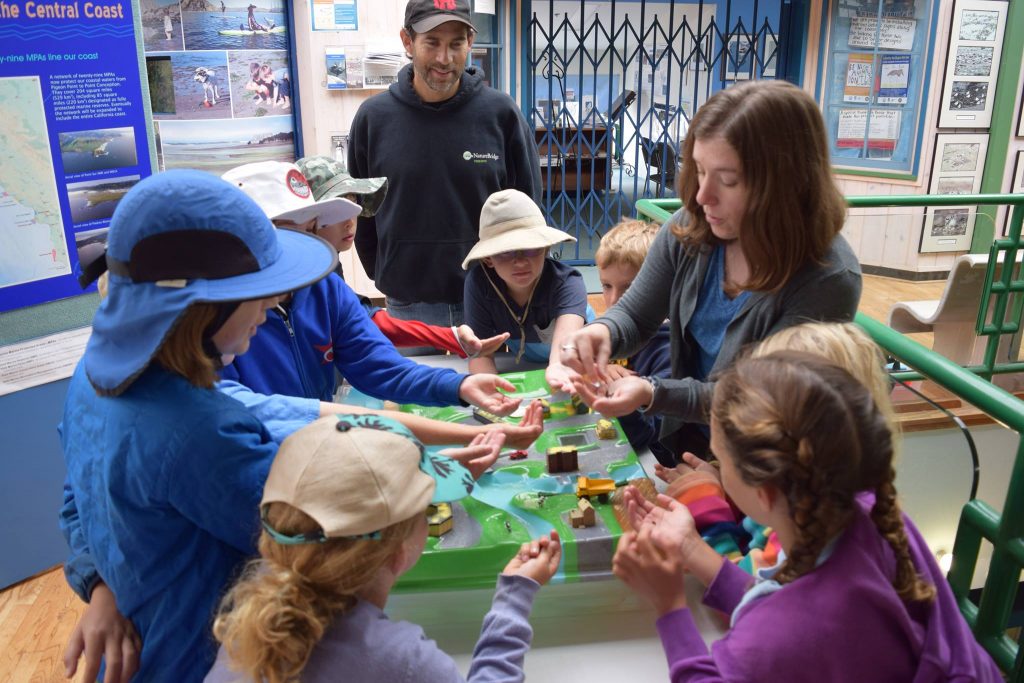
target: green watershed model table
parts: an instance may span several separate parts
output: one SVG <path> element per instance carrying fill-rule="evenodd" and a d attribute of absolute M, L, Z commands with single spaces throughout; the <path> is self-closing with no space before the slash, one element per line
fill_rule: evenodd
<path fill-rule="evenodd" d="M 596 494 L 612 487 L 608 482 L 593 488 L 591 526 L 573 526 L 569 516 L 580 508 L 577 492 L 579 478 L 613 480 L 616 489 L 635 479 L 648 478 L 616 419 L 611 419 L 614 435 L 606 430 L 600 439 L 596 427 L 600 416 L 585 410 L 581 415 L 566 393 L 552 393 L 545 381 L 543 369 L 502 374 L 517 388 L 513 395 L 523 399 L 523 407 L 536 398 L 548 401 L 550 408 L 541 436 L 524 452 L 506 447 L 493 467 L 479 479 L 472 495 L 450 505 L 434 522 L 445 534 L 428 537 L 425 552 L 415 567 L 400 579 L 398 591 L 428 591 L 493 587 L 496 577 L 523 542 L 556 529 L 564 545 L 561 566 L 553 581 L 569 583 L 589 578 L 609 577 L 612 557 L 622 530 L 614 514 L 610 497 Z M 400 410 L 448 422 L 475 422 L 471 408 L 453 407 L 438 408 L 404 405 Z M 554 473 L 549 473 L 547 450 L 559 447 L 576 448 L 576 469 Z M 503 419 L 517 421 L 515 415 Z"/>

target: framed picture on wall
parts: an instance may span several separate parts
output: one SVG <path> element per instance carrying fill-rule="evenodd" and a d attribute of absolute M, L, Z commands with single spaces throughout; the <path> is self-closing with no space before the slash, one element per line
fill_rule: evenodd
<path fill-rule="evenodd" d="M 990 126 L 995 88 L 1008 4 L 1000 0 L 956 0 L 954 18 L 948 54 L 939 123 L 939 128 L 986 128 Z"/>
<path fill-rule="evenodd" d="M 745 34 L 729 37 L 728 44 L 728 50 L 723 61 L 723 80 L 732 81 L 749 79 L 754 71 L 753 58 L 750 39 Z"/>
<path fill-rule="evenodd" d="M 762 76 L 765 78 L 775 78 L 777 73 L 778 55 L 778 45 L 776 36 L 766 33 L 761 44 L 761 52 L 760 59 L 763 66 Z"/>
<path fill-rule="evenodd" d="M 989 136 L 985 134 L 938 134 L 936 140 L 929 194 L 940 195 L 975 194 L 979 191 Z M 961 207 L 930 207 L 926 210 L 920 248 L 921 253 L 966 251 L 970 248 L 978 207 L 965 205 Z"/>

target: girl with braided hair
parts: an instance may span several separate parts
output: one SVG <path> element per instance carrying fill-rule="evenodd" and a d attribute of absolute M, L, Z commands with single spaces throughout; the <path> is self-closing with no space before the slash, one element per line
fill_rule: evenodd
<path fill-rule="evenodd" d="M 778 563 L 751 576 L 721 556 L 701 539 L 687 507 L 663 495 L 655 507 L 631 490 L 627 504 L 637 532 L 624 533 L 613 563 L 615 574 L 654 605 L 673 681 L 751 681 L 762 680 L 852 682 L 1000 681 L 998 669 L 972 637 L 947 583 L 919 532 L 901 512 L 895 495 L 892 432 L 868 389 L 847 372 L 816 355 L 785 351 L 739 361 L 718 380 L 711 406 L 711 448 L 721 463 L 722 484 L 734 503 L 757 522 L 775 528 L 782 547 Z M 683 574 L 689 571 L 708 586 L 703 602 L 731 616 L 731 630 L 708 651 L 687 608 Z"/>

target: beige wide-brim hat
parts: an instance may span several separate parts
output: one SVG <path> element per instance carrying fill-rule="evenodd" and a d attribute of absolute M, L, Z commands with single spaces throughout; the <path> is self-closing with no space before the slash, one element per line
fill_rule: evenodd
<path fill-rule="evenodd" d="M 563 242 L 576 242 L 575 238 L 561 230 L 548 226 L 538 205 L 526 194 L 517 190 L 503 190 L 490 195 L 482 208 L 480 220 L 479 240 L 469 252 L 462 264 L 463 270 L 467 270 L 473 261 L 509 251 L 550 247 Z"/>

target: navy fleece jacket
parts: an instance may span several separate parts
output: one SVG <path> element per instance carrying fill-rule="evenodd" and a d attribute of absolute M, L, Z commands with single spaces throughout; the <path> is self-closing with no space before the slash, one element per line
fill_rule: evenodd
<path fill-rule="evenodd" d="M 355 177 L 389 177 L 388 197 L 374 218 L 360 218 L 355 244 L 361 262 L 383 293 L 402 302 L 461 303 L 465 274 L 460 264 L 477 240 L 481 208 L 490 194 L 505 189 L 517 189 L 540 201 L 540 170 L 534 132 L 511 97 L 484 85 L 482 71 L 467 66 L 455 95 L 444 102 L 425 104 L 413 89 L 411 65 L 405 66 L 389 90 L 362 103 L 350 127 L 348 170 Z"/>

